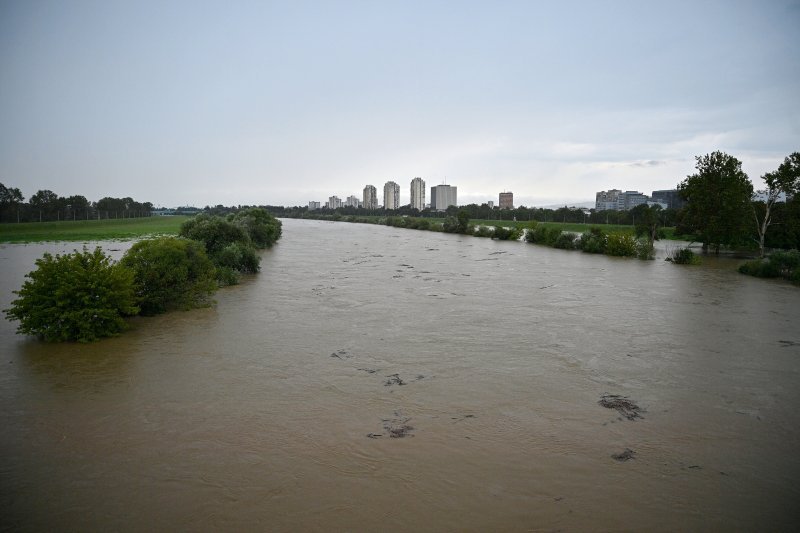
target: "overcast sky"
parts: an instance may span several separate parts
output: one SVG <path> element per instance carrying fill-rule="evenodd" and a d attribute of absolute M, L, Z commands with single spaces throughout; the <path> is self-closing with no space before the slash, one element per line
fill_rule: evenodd
<path fill-rule="evenodd" d="M 0 183 L 21 188 L 26 199 L 40 188 L 62 195 L 81 194 L 92 200 L 129 196 L 158 205 L 257 204 L 298 205 L 361 193 L 367 183 L 381 190 L 388 179 L 401 184 L 401 203 L 408 203 L 410 179 L 420 175 L 429 186 L 445 182 L 458 186 L 459 203 L 495 201 L 502 190 L 514 191 L 516 205 L 550 205 L 594 200 L 595 191 L 616 188 L 646 192 L 673 187 L 694 170 L 694 157 L 719 149 L 739 158 L 754 183 L 800 145 L 800 1 L 712 2 L 376 1 L 269 2 L 0 0 Z"/>

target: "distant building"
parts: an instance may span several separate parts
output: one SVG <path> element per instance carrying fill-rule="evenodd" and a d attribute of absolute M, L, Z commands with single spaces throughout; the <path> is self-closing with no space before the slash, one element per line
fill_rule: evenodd
<path fill-rule="evenodd" d="M 399 208 L 400 204 L 400 188 L 398 184 L 393 181 L 388 181 L 384 187 L 384 208 L 388 210 L 395 210 Z"/>
<path fill-rule="evenodd" d="M 513 200 L 513 192 L 503 192 L 499 194 L 499 209 L 514 209 Z"/>
<path fill-rule="evenodd" d="M 601 191 L 596 193 L 596 199 L 595 208 L 597 211 L 612 210 L 618 210 L 618 196 L 623 192 L 620 190 L 612 189 L 608 191 Z"/>
<path fill-rule="evenodd" d="M 445 211 L 450 205 L 457 206 L 457 187 L 448 185 L 438 185 L 431 188 L 431 209 L 437 211 Z"/>
<path fill-rule="evenodd" d="M 686 205 L 686 201 L 681 198 L 676 188 L 671 190 L 661 190 L 653 191 L 651 197 L 652 201 L 662 204 L 666 204 L 667 208 L 674 209 L 680 209 Z"/>
<path fill-rule="evenodd" d="M 416 177 L 411 181 L 410 188 L 410 207 L 413 209 L 417 209 L 421 212 L 425 207 L 425 182 L 421 177 Z"/>
<path fill-rule="evenodd" d="M 367 185 L 363 191 L 363 207 L 366 209 L 378 209 L 377 193 L 376 188 L 372 185 Z"/>
<path fill-rule="evenodd" d="M 321 205 L 320 202 L 316 201 L 309 201 L 308 204 L 308 210 L 311 211 L 320 209 Z"/>
<path fill-rule="evenodd" d="M 349 207 L 353 207 L 357 208 L 361 206 L 361 201 L 356 196 L 352 195 L 347 198 L 345 202 L 345 206 Z"/>
<path fill-rule="evenodd" d="M 336 196 L 331 196 L 325 206 L 329 209 L 336 209 L 342 207 L 342 200 Z"/>
<path fill-rule="evenodd" d="M 598 211 L 609 210 L 629 210 L 638 205 L 647 203 L 651 198 L 637 191 L 622 191 L 617 189 L 613 189 L 608 191 L 599 191 L 596 195 L 595 209 Z"/>
<path fill-rule="evenodd" d="M 629 210 L 639 205 L 648 203 L 649 197 L 637 191 L 628 191 L 619 194 L 617 201 L 617 210 Z"/>
<path fill-rule="evenodd" d="M 493 209 L 494 207 L 494 201 L 488 201 L 487 204 L 490 209 Z"/>

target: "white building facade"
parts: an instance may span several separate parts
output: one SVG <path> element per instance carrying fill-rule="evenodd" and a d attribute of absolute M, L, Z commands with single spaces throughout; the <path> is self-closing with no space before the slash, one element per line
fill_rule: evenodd
<path fill-rule="evenodd" d="M 394 210 L 398 209 L 400 205 L 400 188 L 398 184 L 393 181 L 388 181 L 384 187 L 384 208 Z"/>
<path fill-rule="evenodd" d="M 425 207 L 425 182 L 421 177 L 416 177 L 412 179 L 410 186 L 410 208 L 422 211 Z"/>
<path fill-rule="evenodd" d="M 363 207 L 366 209 L 378 209 L 377 193 L 377 189 L 372 185 L 367 185 L 363 191 Z"/>
<path fill-rule="evenodd" d="M 339 197 L 335 196 L 331 196 L 325 206 L 329 209 L 336 209 L 342 207 L 342 201 Z"/>
<path fill-rule="evenodd" d="M 431 188 L 431 209 L 437 211 L 445 211 L 450 205 L 457 206 L 457 187 L 449 185 L 438 185 Z"/>

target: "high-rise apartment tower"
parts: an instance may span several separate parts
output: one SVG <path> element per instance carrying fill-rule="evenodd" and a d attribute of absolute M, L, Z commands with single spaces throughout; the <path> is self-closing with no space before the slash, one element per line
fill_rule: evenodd
<path fill-rule="evenodd" d="M 377 209 L 378 205 L 377 196 L 377 192 L 376 188 L 372 185 L 367 185 L 363 191 L 363 207 L 366 209 Z"/>
<path fill-rule="evenodd" d="M 384 187 L 384 208 L 395 210 L 399 208 L 400 204 L 400 188 L 398 184 L 393 181 L 388 181 Z"/>
<path fill-rule="evenodd" d="M 421 177 L 416 177 L 411 181 L 410 188 L 410 208 L 422 211 L 425 207 L 425 182 Z"/>

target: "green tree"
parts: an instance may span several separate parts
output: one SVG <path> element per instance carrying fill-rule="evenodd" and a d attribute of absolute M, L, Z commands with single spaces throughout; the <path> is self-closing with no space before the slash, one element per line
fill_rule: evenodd
<path fill-rule="evenodd" d="M 39 190 L 30 197 L 29 203 L 34 210 L 38 211 L 39 219 L 41 221 L 43 216 L 45 219 L 56 218 L 58 210 L 60 206 L 60 199 L 58 195 L 52 191 L 48 190 Z"/>
<path fill-rule="evenodd" d="M 464 209 L 458 211 L 456 216 L 458 225 L 458 233 L 467 233 L 469 225 L 470 215 L 468 211 Z"/>
<path fill-rule="evenodd" d="M 706 250 L 711 245 L 718 254 L 722 245 L 730 246 L 745 241 L 748 231 L 747 220 L 752 216 L 750 202 L 754 188 L 741 167 L 741 163 L 738 159 L 722 152 L 716 151 L 710 154 L 696 157 L 696 165 L 697 173 L 689 176 L 677 186 L 682 197 L 688 202 L 682 223 L 694 233 Z"/>
<path fill-rule="evenodd" d="M 165 237 L 140 241 L 134 244 L 123 256 L 121 264 L 133 272 L 136 285 L 136 293 L 140 300 L 141 313 L 145 315 L 153 315 L 176 309 L 188 309 L 208 305 L 211 296 L 217 288 L 215 268 L 205 251 L 202 243 L 182 238 Z"/>
<path fill-rule="evenodd" d="M 83 252 L 53 256 L 48 253 L 36 261 L 37 269 L 27 274 L 27 279 L 19 291 L 13 291 L 19 296 L 5 312 L 8 319 L 20 321 L 17 332 L 37 336 L 47 341 L 74 341 L 87 342 L 114 335 L 125 329 L 127 325 L 123 317 L 138 313 L 134 288 L 133 272 L 114 262 L 99 247 L 90 253 L 85 247 Z"/>
<path fill-rule="evenodd" d="M 760 217 L 756 207 L 757 201 L 753 205 L 753 215 L 755 219 L 758 236 L 760 259 L 765 257 L 765 234 L 772 223 L 772 210 L 782 193 L 789 197 L 800 194 L 800 152 L 794 152 L 786 158 L 776 171 L 768 173 L 762 176 L 766 186 L 765 188 L 757 191 L 764 198 L 763 213 Z"/>
<path fill-rule="evenodd" d="M 241 227 L 248 235 L 251 241 L 256 248 L 266 248 L 272 246 L 281 237 L 282 229 L 282 223 L 263 208 L 248 208 L 228 216 L 228 220 Z"/>
<path fill-rule="evenodd" d="M 202 214 L 182 224 L 179 234 L 184 237 L 202 242 L 210 258 L 217 268 L 217 277 L 220 284 L 225 285 L 238 283 L 239 273 L 250 273 L 259 271 L 260 258 L 256 255 L 247 231 L 242 226 L 229 221 L 221 217 Z"/>
<path fill-rule="evenodd" d="M 12 220 L 19 222 L 19 205 L 23 202 L 24 198 L 19 188 L 7 187 L 4 184 L 0 183 L 0 210 L 3 221 Z"/>
<path fill-rule="evenodd" d="M 183 223 L 178 235 L 194 240 L 202 242 L 205 246 L 207 253 L 212 257 L 219 252 L 229 244 L 236 242 L 249 243 L 249 238 L 245 230 L 241 227 L 218 216 L 213 216 L 201 214 Z"/>

